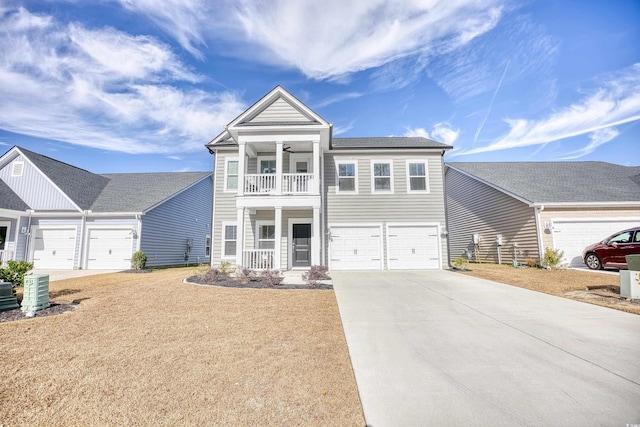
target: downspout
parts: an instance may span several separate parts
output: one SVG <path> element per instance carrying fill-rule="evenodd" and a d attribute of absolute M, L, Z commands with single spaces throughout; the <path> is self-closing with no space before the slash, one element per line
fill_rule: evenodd
<path fill-rule="evenodd" d="M 141 243 L 142 229 L 141 218 L 141 214 L 136 214 L 137 226 L 137 237 L 138 241 L 136 245 L 136 251 L 142 250 L 141 249 Z"/>
<path fill-rule="evenodd" d="M 28 209 L 27 212 L 29 216 L 28 219 L 28 224 L 27 229 L 25 247 L 24 256 L 23 260 L 28 261 L 28 250 L 30 241 L 31 231 L 31 223 L 32 215 L 34 211 L 32 209 Z"/>
<path fill-rule="evenodd" d="M 84 257 L 84 244 L 85 240 L 86 220 L 87 215 L 92 211 L 86 210 L 82 211 L 82 217 L 80 235 L 79 257 L 78 262 L 77 269 L 83 269 L 84 267 L 83 263 Z"/>
<path fill-rule="evenodd" d="M 451 268 L 451 264 L 450 259 L 451 259 L 450 248 L 450 232 L 448 222 L 448 213 L 447 204 L 446 181 L 446 169 L 444 161 L 445 150 L 442 150 L 441 156 L 442 168 L 442 176 L 444 212 L 445 216 L 446 237 L 445 235 L 446 243 L 446 261 L 447 267 Z"/>
<path fill-rule="evenodd" d="M 540 213 L 545 209 L 544 205 L 537 206 L 539 207 L 534 207 L 536 228 L 537 230 L 537 241 L 538 245 L 540 265 L 542 262 L 544 252 L 542 240 L 542 233 L 540 217 Z"/>
<path fill-rule="evenodd" d="M 325 263 L 326 243 L 326 238 L 325 240 L 326 232 L 326 219 L 324 204 L 325 206 L 324 187 L 324 153 L 321 146 L 320 149 L 321 152 L 320 157 L 320 170 L 317 172 L 320 177 L 320 186 L 319 190 L 321 199 L 321 208 L 320 206 L 321 214 L 321 255 L 320 264 L 328 267 L 327 263 Z"/>

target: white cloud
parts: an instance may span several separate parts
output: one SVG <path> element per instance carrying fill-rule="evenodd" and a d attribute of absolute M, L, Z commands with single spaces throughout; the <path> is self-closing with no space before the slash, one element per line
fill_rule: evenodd
<path fill-rule="evenodd" d="M 620 133 L 617 129 L 613 128 L 602 128 L 604 129 L 599 129 L 593 132 L 589 135 L 590 143 L 581 149 L 571 152 L 562 158 L 564 160 L 571 160 L 580 158 L 585 156 L 593 152 L 600 146 L 616 138 Z"/>
<path fill-rule="evenodd" d="M 411 136 L 422 137 L 447 144 L 452 146 L 460 134 L 460 130 L 452 128 L 450 124 L 446 122 L 440 122 L 435 124 L 432 131 L 430 132 L 423 128 L 408 128 L 404 136 Z"/>
<path fill-rule="evenodd" d="M 508 133 L 491 144 L 456 153 L 457 155 L 481 153 L 520 147 L 544 144 L 584 134 L 592 134 L 590 147 L 593 149 L 617 136 L 614 126 L 640 120 L 640 63 L 625 69 L 603 80 L 597 89 L 593 90 L 590 94 L 578 102 L 539 120 L 515 119 L 504 119 L 510 129 Z"/>
<path fill-rule="evenodd" d="M 0 73 L 0 128 L 17 133 L 110 150 L 134 153 L 157 152 L 172 153 L 198 150 L 230 120 L 242 111 L 244 106 L 233 92 L 207 93 L 193 87 L 202 78 L 183 65 L 168 46 L 150 37 L 134 36 L 109 28 L 89 30 L 77 24 L 62 25 L 48 16 L 32 14 L 24 8 L 12 9 L 6 8 L 0 18 Z"/>

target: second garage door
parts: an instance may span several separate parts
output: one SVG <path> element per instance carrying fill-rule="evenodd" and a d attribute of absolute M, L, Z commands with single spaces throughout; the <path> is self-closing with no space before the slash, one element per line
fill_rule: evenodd
<path fill-rule="evenodd" d="M 333 270 L 369 270 L 382 268 L 382 254 L 381 245 L 382 239 L 380 226 L 331 226 L 330 258 L 331 262 L 330 268 Z"/>
<path fill-rule="evenodd" d="M 131 229 L 91 229 L 89 232 L 89 242 L 87 262 L 87 269 L 114 269 L 125 270 L 131 268 L 131 260 L 133 248 L 132 243 Z"/>
<path fill-rule="evenodd" d="M 584 266 L 581 258 L 582 252 L 586 246 L 600 241 L 619 231 L 640 225 L 637 221 L 631 222 L 616 220 L 607 221 L 607 219 L 602 220 L 585 222 L 563 222 L 560 220 L 553 220 L 553 235 L 555 248 L 564 252 L 564 262 L 568 262 L 570 266 L 577 267 Z"/>
<path fill-rule="evenodd" d="M 39 228 L 35 230 L 33 254 L 33 259 L 34 267 L 38 269 L 73 269 L 76 240 L 76 229 L 66 228 L 57 229 L 53 228 L 49 229 L 41 229 Z"/>
<path fill-rule="evenodd" d="M 436 269 L 440 268 L 440 254 L 439 247 L 438 230 L 436 226 L 413 226 L 389 225 L 388 230 L 388 269 Z"/>

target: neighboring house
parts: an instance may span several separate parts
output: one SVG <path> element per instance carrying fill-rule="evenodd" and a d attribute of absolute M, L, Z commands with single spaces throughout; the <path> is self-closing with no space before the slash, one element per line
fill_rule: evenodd
<path fill-rule="evenodd" d="M 95 174 L 16 146 L 0 157 L 0 255 L 3 262 L 13 259 L 31 261 L 37 269 L 129 269 L 132 253 L 142 249 L 148 256 L 147 266 L 162 266 L 210 262 L 211 238 L 212 172 Z"/>
<path fill-rule="evenodd" d="M 215 157 L 215 183 L 213 207 L 213 266 L 223 261 L 253 269 L 275 268 L 287 270 L 325 264 L 333 270 L 440 269 L 447 258 L 443 180 L 443 153 L 453 147 L 423 138 L 395 137 L 371 138 L 333 138 L 331 125 L 282 88 L 278 86 L 226 126 L 225 130 L 206 146 Z"/>
<path fill-rule="evenodd" d="M 582 266 L 581 253 L 587 245 L 600 241 L 619 230 L 640 225 L 640 167 L 628 167 L 602 162 L 454 162 L 445 164 L 445 177 L 450 260 L 463 256 L 484 262 L 498 262 L 499 252 L 502 263 L 511 263 L 515 257 L 519 263 L 531 258 L 539 262 L 546 248 L 564 251 L 564 261 L 572 266 Z M 501 245 L 497 245 L 497 236 L 501 236 Z"/>

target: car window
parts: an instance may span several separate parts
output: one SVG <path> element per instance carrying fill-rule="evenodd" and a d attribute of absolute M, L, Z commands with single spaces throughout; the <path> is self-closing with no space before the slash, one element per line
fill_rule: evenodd
<path fill-rule="evenodd" d="M 636 231 L 635 234 L 634 242 L 636 243 L 640 242 L 640 231 Z"/>
<path fill-rule="evenodd" d="M 632 232 L 628 231 L 630 232 L 624 232 L 614 236 L 609 240 L 609 243 L 629 243 L 631 240 L 631 236 Z"/>

